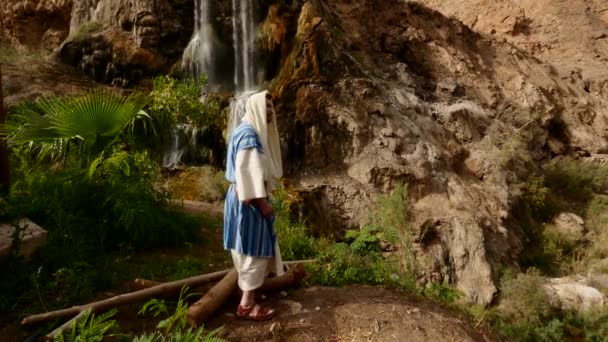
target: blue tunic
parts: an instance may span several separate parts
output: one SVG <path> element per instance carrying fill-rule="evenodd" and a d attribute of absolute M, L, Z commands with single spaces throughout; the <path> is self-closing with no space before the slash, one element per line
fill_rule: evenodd
<path fill-rule="evenodd" d="M 254 205 L 247 205 L 238 199 L 235 189 L 236 178 L 235 173 L 235 163 L 238 152 L 245 149 L 256 148 L 260 153 L 264 153 L 262 145 L 254 128 L 249 123 L 241 123 L 233 132 L 230 139 L 227 153 L 226 178 L 231 184 L 226 195 L 224 213 L 224 248 L 228 250 L 232 249 L 242 254 L 257 257 L 274 257 L 274 247 L 276 239 L 276 235 L 273 227 L 274 219 L 270 218 L 266 219 L 262 217 L 261 213 Z"/>

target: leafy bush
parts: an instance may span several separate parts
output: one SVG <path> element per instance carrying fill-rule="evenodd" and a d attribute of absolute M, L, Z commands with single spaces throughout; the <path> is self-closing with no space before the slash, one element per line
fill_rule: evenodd
<path fill-rule="evenodd" d="M 220 132 L 226 125 L 226 119 L 221 113 L 220 103 L 212 98 L 202 103 L 201 98 L 203 87 L 207 84 L 207 79 L 204 75 L 198 78 L 191 78 L 180 80 L 167 76 L 159 76 L 154 79 L 153 90 L 151 94 L 151 102 L 147 109 L 154 119 L 159 130 L 168 129 L 175 123 L 184 123 L 193 124 L 200 127 L 214 126 L 220 128 Z"/>
<path fill-rule="evenodd" d="M 577 161 L 571 158 L 560 158 L 546 165 L 544 169 L 546 183 L 554 192 L 574 201 L 581 201 L 585 202 L 591 199 L 594 193 L 600 193 L 605 192 L 608 187 L 608 167 L 595 163 L 585 163 Z"/>
<path fill-rule="evenodd" d="M 413 253 L 410 228 L 407 219 L 407 188 L 399 183 L 390 194 L 379 197 L 376 208 L 370 216 L 371 223 L 365 226 L 359 231 L 349 231 L 346 236 L 346 243 L 339 243 L 323 250 L 319 256 L 319 262 L 311 267 L 312 282 L 327 285 L 341 286 L 349 283 L 380 284 L 389 285 L 397 288 L 424 293 L 416 284 L 415 262 Z M 398 252 L 383 256 L 379 244 L 382 239 L 397 246 Z M 449 297 L 446 291 L 445 298 Z"/>
<path fill-rule="evenodd" d="M 24 165 L 12 187 L 8 200 L 16 209 L 17 216 L 27 216 L 48 231 L 47 245 L 39 250 L 30 264 L 25 265 L 17 260 L 9 267 L 20 270 L 0 283 L 2 309 L 11 310 L 30 299 L 35 285 L 27 276 L 37 274 L 37 283 L 41 285 L 37 296 L 44 298 L 53 292 L 53 305 L 65 305 L 84 298 L 112 284 L 118 264 L 104 257 L 106 253 L 130 247 L 141 248 L 160 246 L 181 245 L 185 241 L 195 239 L 196 219 L 166 209 L 167 203 L 164 195 L 155 191 L 153 185 L 158 168 L 144 151 L 125 155 L 120 151 L 120 168 L 116 170 L 116 162 L 97 161 L 93 173 L 83 169 L 62 169 L 54 172 L 48 170 L 42 165 Z M 107 159 L 115 158 L 111 154 Z"/>
<path fill-rule="evenodd" d="M 503 310 L 505 316 L 514 321 L 523 320 L 530 325 L 541 326 L 552 316 L 552 311 L 547 293 L 543 290 L 544 284 L 544 280 L 538 271 L 531 270 L 527 273 L 520 273 L 514 277 L 506 276 L 501 281 L 501 302 L 504 303 Z"/>
<path fill-rule="evenodd" d="M 290 200 L 291 196 L 286 188 L 279 188 L 273 195 L 271 199 L 273 208 L 275 215 L 275 229 L 279 238 L 279 244 L 282 256 L 286 260 L 300 260 L 314 258 L 319 254 L 319 247 L 322 241 L 317 241 L 314 237 L 310 235 L 306 226 L 303 222 L 297 223 L 293 222 L 290 211 L 291 204 Z"/>
<path fill-rule="evenodd" d="M 587 225 L 590 229 L 592 236 L 590 239 L 592 242 L 591 248 L 587 250 L 589 258 L 597 259 L 608 258 L 608 196 L 602 195 L 595 195 L 587 206 L 586 220 Z"/>

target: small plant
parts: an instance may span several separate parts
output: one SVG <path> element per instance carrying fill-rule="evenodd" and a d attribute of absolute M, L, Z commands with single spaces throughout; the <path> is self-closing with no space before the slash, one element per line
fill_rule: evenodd
<path fill-rule="evenodd" d="M 72 325 L 72 326 L 68 334 L 59 333 L 54 338 L 54 342 L 100 342 L 104 340 L 109 332 L 117 330 L 118 326 L 117 322 L 111 319 L 118 311 L 117 309 L 113 309 L 105 313 L 97 316 L 89 312 L 85 315 L 84 319 Z"/>
<path fill-rule="evenodd" d="M 541 326 L 551 317 L 552 311 L 547 293 L 543 290 L 544 286 L 544 280 L 538 271 L 532 269 L 525 273 L 521 273 L 513 277 L 507 276 L 502 279 L 501 284 L 501 302 L 504 303 L 503 311 L 506 316 L 513 320 L 525 320 L 525 322 L 536 326 Z"/>
<path fill-rule="evenodd" d="M 187 323 L 187 316 L 188 306 L 186 299 L 196 294 L 185 295 L 188 290 L 188 287 L 183 287 L 178 301 L 174 313 L 158 323 L 157 328 L 162 330 L 162 332 L 156 332 L 135 338 L 134 341 L 146 342 L 155 341 L 170 341 L 181 342 L 192 341 L 219 342 L 224 341 L 216 336 L 222 331 L 221 327 L 208 333 L 204 332 L 203 326 L 194 330 L 190 328 L 186 329 Z M 155 316 L 168 314 L 168 309 L 164 300 L 153 299 L 144 304 L 138 314 L 144 314 L 151 311 Z"/>
<path fill-rule="evenodd" d="M 425 296 L 439 301 L 443 303 L 451 304 L 455 302 L 462 297 L 463 293 L 446 283 L 434 282 L 428 286 L 424 288 L 423 293 Z"/>
<path fill-rule="evenodd" d="M 281 188 L 276 190 L 271 198 L 273 208 L 275 215 L 275 229 L 279 238 L 279 243 L 282 255 L 285 260 L 299 260 L 313 258 L 317 256 L 319 252 L 319 244 L 323 242 L 310 235 L 304 222 L 294 223 L 291 214 L 291 209 L 294 203 L 295 196 L 291 195 L 286 188 Z M 295 205 L 300 205 L 296 202 Z"/>

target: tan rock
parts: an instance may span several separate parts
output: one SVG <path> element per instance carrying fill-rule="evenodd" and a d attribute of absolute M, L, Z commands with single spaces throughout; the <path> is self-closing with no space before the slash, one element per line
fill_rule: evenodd
<path fill-rule="evenodd" d="M 31 257 L 35 251 L 46 243 L 47 232 L 33 222 L 26 218 L 25 218 L 18 221 L 18 227 L 22 229 L 20 237 L 21 237 L 19 255 L 23 256 L 27 258 Z M 0 223 L 0 259 L 10 255 L 13 242 L 13 236 L 16 230 L 14 226 L 4 223 Z"/>
<path fill-rule="evenodd" d="M 587 230 L 584 225 L 584 220 L 576 214 L 572 213 L 560 213 L 554 220 L 552 225 L 547 226 L 548 229 L 552 229 L 561 234 L 578 239 L 582 239 Z"/>
<path fill-rule="evenodd" d="M 551 305 L 556 308 L 563 310 L 571 310 L 583 312 L 602 309 L 608 304 L 608 300 L 605 295 L 592 286 L 588 285 L 590 280 L 582 277 L 568 277 L 564 278 L 550 278 L 545 286 L 545 288 L 550 298 Z"/>

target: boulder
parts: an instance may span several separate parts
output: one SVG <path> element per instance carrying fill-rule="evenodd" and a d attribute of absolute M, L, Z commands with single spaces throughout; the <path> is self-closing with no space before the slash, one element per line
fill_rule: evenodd
<path fill-rule="evenodd" d="M 608 305 L 608 300 L 604 294 L 594 287 L 591 286 L 591 278 L 580 277 L 573 277 L 555 278 L 549 279 L 545 286 L 545 290 L 549 296 L 551 305 L 556 309 L 567 310 L 573 310 L 579 312 L 584 312 L 601 309 Z"/>
<path fill-rule="evenodd" d="M 578 240 L 582 239 L 587 231 L 584 225 L 584 220 L 579 216 L 573 213 L 564 212 L 556 216 L 552 223 L 553 224 L 547 226 L 547 228 L 552 230 L 567 237 L 573 238 Z"/>
<path fill-rule="evenodd" d="M 20 235 L 21 240 L 19 244 L 19 255 L 29 259 L 37 249 L 41 247 L 46 243 L 47 231 L 42 228 L 27 218 L 23 218 L 18 221 L 18 226 L 21 230 Z M 0 258 L 4 258 L 10 255 L 13 244 L 16 227 L 7 223 L 0 223 Z"/>

